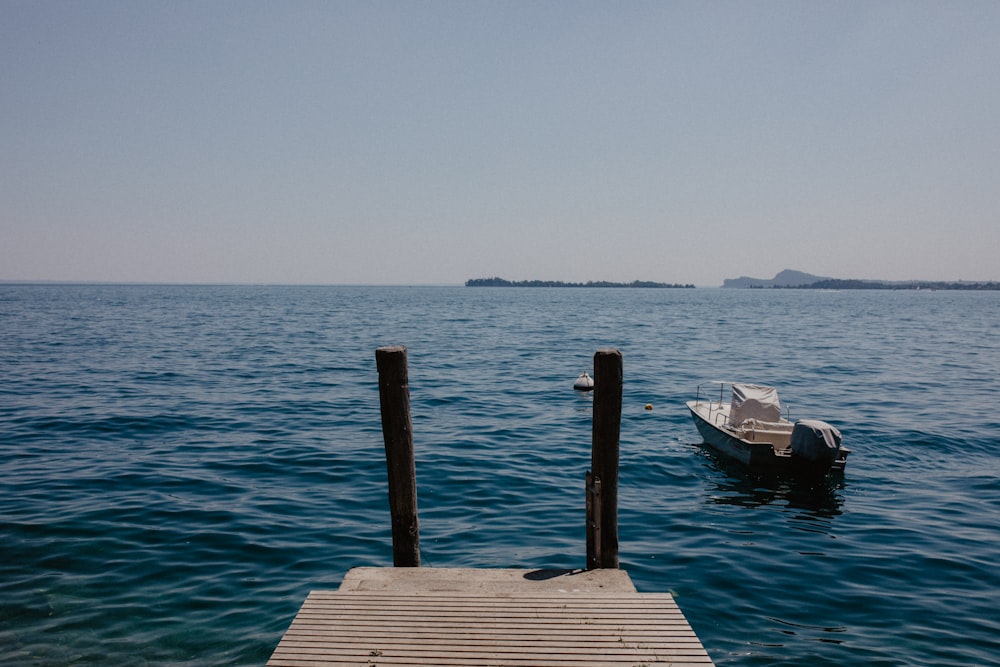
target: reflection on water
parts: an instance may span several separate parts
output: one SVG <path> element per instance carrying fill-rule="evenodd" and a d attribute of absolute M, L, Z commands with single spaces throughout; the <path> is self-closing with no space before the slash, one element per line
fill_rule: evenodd
<path fill-rule="evenodd" d="M 784 505 L 787 509 L 801 510 L 805 517 L 828 518 L 840 515 L 845 485 L 843 472 L 835 472 L 822 477 L 789 473 L 780 474 L 752 471 L 739 463 L 718 455 L 702 444 L 707 466 L 713 474 L 710 478 L 713 488 L 706 489 L 709 502 L 714 504 L 753 507 L 768 505 Z"/>
<path fill-rule="evenodd" d="M 828 636 L 832 634 L 842 634 L 848 632 L 848 628 L 841 626 L 832 626 L 812 625 L 794 622 L 777 618 L 765 616 L 765 619 L 775 624 L 774 630 L 781 634 L 792 636 L 801 635 L 805 638 L 827 643 L 840 644 L 844 642 L 842 638 Z M 783 644 L 767 644 L 759 642 L 749 642 L 757 645 L 775 647 L 783 646 Z"/>

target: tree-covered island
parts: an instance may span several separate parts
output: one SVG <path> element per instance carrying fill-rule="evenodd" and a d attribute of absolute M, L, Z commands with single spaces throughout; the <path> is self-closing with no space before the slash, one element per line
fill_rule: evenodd
<path fill-rule="evenodd" d="M 518 281 L 512 281 L 497 277 L 491 278 L 478 278 L 466 280 L 465 286 L 470 287 L 589 287 L 612 288 L 694 288 L 694 284 L 672 284 L 648 281 L 642 281 L 636 280 L 630 283 L 624 283 L 604 281 L 573 282 L 536 280 Z"/>

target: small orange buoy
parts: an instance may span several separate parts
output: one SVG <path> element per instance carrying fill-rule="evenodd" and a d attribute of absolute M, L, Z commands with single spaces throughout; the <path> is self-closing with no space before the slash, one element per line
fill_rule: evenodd
<path fill-rule="evenodd" d="M 647 403 L 645 406 L 645 410 L 650 411 L 654 408 L 653 407 L 652 404 Z"/>

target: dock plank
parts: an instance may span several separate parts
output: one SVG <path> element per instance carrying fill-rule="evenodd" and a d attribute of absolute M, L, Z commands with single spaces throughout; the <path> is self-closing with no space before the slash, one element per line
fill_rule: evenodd
<path fill-rule="evenodd" d="M 585 665 L 648 665 L 701 666 L 713 664 L 673 599 L 668 593 L 605 592 L 552 590 L 394 592 L 390 590 L 312 591 L 268 662 L 268 667 L 317 667 L 321 665 L 357 665 L 367 667 L 396 665 L 493 666 L 581 667 Z"/>

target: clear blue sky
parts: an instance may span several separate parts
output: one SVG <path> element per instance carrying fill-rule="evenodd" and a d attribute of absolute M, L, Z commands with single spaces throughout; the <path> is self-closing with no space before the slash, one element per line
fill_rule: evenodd
<path fill-rule="evenodd" d="M 37 280 L 378 284 L 456 284 L 472 277 L 567 280 L 648 280 L 718 285 L 728 276 L 770 277 L 785 267 L 841 278 L 1000 280 L 1000 3 L 993 0 L 786 2 L 407 2 L 101 1 L 1 0 L 0 5 L 0 280 Z"/>

